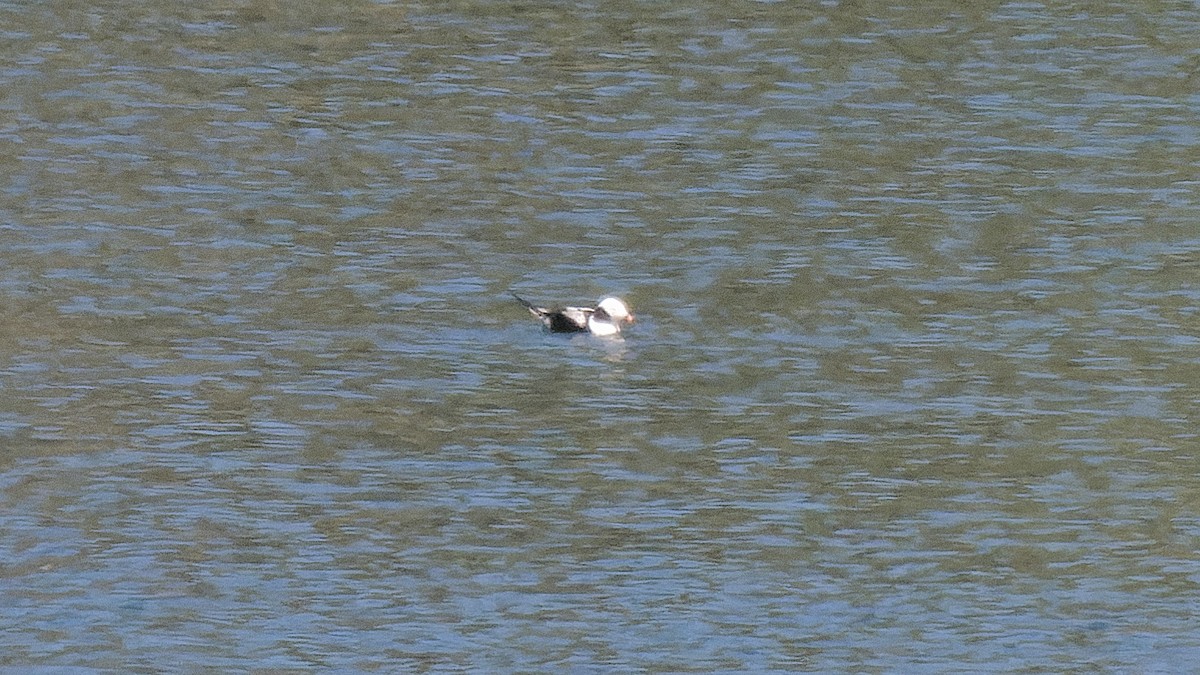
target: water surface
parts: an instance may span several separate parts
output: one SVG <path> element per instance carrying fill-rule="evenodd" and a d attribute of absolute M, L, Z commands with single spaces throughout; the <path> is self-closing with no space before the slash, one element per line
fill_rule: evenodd
<path fill-rule="evenodd" d="M 0 365 L 0 661 L 8 669 L 462 671 L 1181 672 L 1200 657 L 1196 434 L 1200 133 L 1195 6 L 1184 4 L 570 3 L 468 2 L 444 3 L 6 4 L 0 46 L 0 300 L 5 308 Z M 507 292 L 540 301 L 586 302 L 616 292 L 640 317 L 623 342 L 545 335 Z"/>

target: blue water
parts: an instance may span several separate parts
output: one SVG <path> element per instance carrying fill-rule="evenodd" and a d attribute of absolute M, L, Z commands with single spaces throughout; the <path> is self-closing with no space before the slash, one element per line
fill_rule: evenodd
<path fill-rule="evenodd" d="M 0 357 L 0 665 L 8 670 L 715 671 L 1186 671 L 1198 655 L 1194 424 L 1200 238 L 1192 159 L 1199 134 L 1188 66 L 1195 54 L 1193 12 L 1102 3 L 1086 10 L 1017 4 L 961 8 L 757 5 L 517 5 L 484 2 L 450 6 L 355 4 L 303 9 L 95 5 L 85 14 L 38 6 L 8 8 L 5 144 L 0 291 L 6 314 Z M 639 318 L 622 341 L 546 334 L 508 292 L 551 304 L 622 295 Z"/>

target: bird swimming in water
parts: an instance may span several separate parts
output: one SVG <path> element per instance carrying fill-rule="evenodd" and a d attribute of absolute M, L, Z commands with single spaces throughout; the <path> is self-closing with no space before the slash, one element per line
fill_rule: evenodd
<path fill-rule="evenodd" d="M 537 306 L 513 293 L 514 297 L 536 317 L 540 319 L 549 331 L 562 333 L 587 332 L 599 336 L 612 336 L 620 334 L 621 324 L 634 323 L 634 317 L 624 302 L 616 297 L 604 297 L 595 308 L 575 307 L 548 308 Z"/>

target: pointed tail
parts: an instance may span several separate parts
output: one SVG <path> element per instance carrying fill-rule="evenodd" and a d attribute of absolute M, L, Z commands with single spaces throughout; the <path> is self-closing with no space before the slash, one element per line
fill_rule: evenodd
<path fill-rule="evenodd" d="M 530 311 L 534 316 L 541 317 L 545 315 L 546 311 L 544 308 L 538 307 L 533 304 L 510 291 L 510 293 L 513 297 Z"/>

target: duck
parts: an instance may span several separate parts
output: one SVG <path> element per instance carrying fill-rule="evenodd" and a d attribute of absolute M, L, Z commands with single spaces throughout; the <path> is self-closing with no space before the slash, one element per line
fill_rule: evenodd
<path fill-rule="evenodd" d="M 570 333 L 587 332 L 600 337 L 619 336 L 623 324 L 634 324 L 634 317 L 623 300 L 610 296 L 601 299 L 594 308 L 569 306 L 557 308 L 549 308 L 537 306 L 513 293 L 512 295 L 536 317 L 540 319 L 548 330 L 552 332 Z"/>

